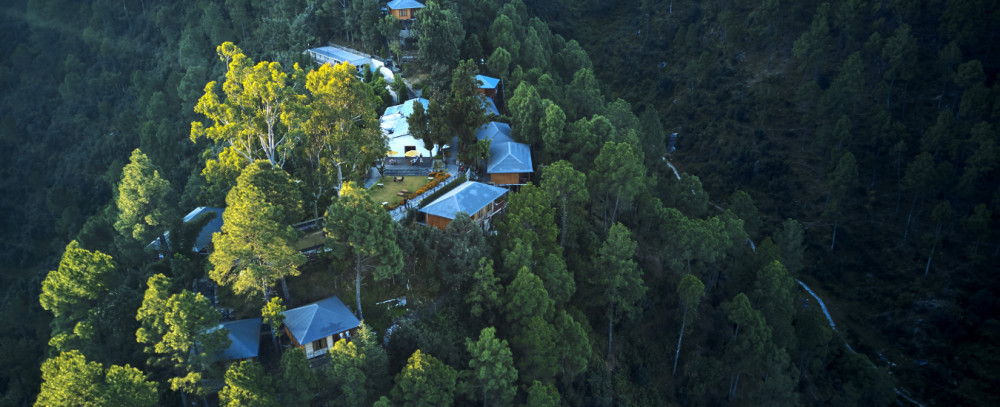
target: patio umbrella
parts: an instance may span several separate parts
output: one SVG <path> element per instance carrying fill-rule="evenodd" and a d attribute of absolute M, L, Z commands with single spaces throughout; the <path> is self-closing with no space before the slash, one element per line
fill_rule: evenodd
<path fill-rule="evenodd" d="M 391 157 L 399 155 L 399 152 L 391 150 L 387 152 L 387 157 Z"/>
<path fill-rule="evenodd" d="M 417 157 L 420 153 L 416 150 L 409 150 L 411 151 L 407 151 L 405 154 L 406 157 Z"/>

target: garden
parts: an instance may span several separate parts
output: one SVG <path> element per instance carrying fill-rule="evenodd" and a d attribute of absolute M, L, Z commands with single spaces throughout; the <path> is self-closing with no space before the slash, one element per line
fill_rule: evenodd
<path fill-rule="evenodd" d="M 414 198 L 433 188 L 451 176 L 446 172 L 432 172 L 425 176 L 386 176 L 381 179 L 369 190 L 373 200 L 377 203 L 382 203 L 389 211 L 403 204 L 406 200 Z"/>

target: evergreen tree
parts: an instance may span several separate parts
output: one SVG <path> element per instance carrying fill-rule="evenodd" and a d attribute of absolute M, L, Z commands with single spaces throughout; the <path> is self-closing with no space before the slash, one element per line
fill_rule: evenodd
<path fill-rule="evenodd" d="M 261 162 L 247 167 L 240 176 L 235 187 L 227 195 L 227 208 L 223 215 L 224 222 L 221 231 L 213 235 L 214 250 L 208 257 L 213 267 L 209 273 L 210 277 L 221 285 L 230 286 L 238 294 L 256 294 L 262 297 L 265 304 L 270 300 L 272 286 L 279 281 L 283 283 L 286 276 L 297 276 L 300 272 L 298 267 L 305 263 L 305 258 L 295 247 L 299 235 L 290 223 L 302 218 L 302 203 L 297 186 L 284 171 Z M 288 298 L 287 286 L 284 292 Z"/>
<path fill-rule="evenodd" d="M 315 397 L 320 384 L 316 372 L 312 369 L 303 349 L 298 347 L 284 351 L 281 357 L 278 376 L 280 384 L 277 388 L 278 400 L 284 405 L 308 405 Z"/>
<path fill-rule="evenodd" d="M 270 407 L 279 405 L 277 398 L 274 384 L 261 365 L 253 361 L 240 361 L 229 366 L 225 374 L 225 385 L 219 393 L 220 405 L 227 407 Z"/>
<path fill-rule="evenodd" d="M 55 317 L 52 322 L 52 337 L 49 344 L 60 350 L 69 350 L 80 344 L 75 342 L 80 339 L 88 339 L 92 324 L 90 311 L 110 290 L 114 281 L 115 266 L 111 257 L 98 251 L 91 252 L 80 247 L 79 242 L 73 241 L 67 245 L 57 269 L 49 272 L 43 281 L 39 301 L 43 309 L 50 311 Z"/>
<path fill-rule="evenodd" d="M 686 326 L 688 315 L 691 314 L 693 320 L 696 316 L 698 306 L 704 296 L 705 289 L 704 285 L 698 278 L 691 274 L 685 274 L 682 278 L 677 288 L 677 293 L 680 300 L 683 311 L 682 321 L 675 357 L 672 374 L 676 375 L 677 366 L 682 342 Z"/>
<path fill-rule="evenodd" d="M 633 317 L 639 310 L 637 303 L 644 295 L 646 290 L 642 278 L 642 272 L 634 260 L 637 243 L 632 239 L 629 230 L 617 222 L 609 231 L 609 235 L 600 249 L 595 263 L 598 267 L 593 278 L 593 284 L 601 290 L 601 296 L 598 302 L 607 307 L 608 329 L 608 357 L 611 356 L 613 324 L 625 317 Z"/>
<path fill-rule="evenodd" d="M 355 272 L 355 290 L 359 319 L 364 319 L 361 307 L 361 282 L 363 273 L 372 272 L 375 281 L 386 279 L 402 272 L 402 253 L 396 243 L 395 234 L 395 224 L 387 212 L 372 201 L 366 189 L 348 181 L 343 187 L 339 196 L 327 210 L 324 230 L 327 237 L 327 246 L 340 250 L 347 256 L 353 257 Z"/>
<path fill-rule="evenodd" d="M 128 236 L 146 245 L 155 236 L 160 237 L 160 243 L 166 251 L 166 257 L 171 260 L 172 256 L 166 234 L 171 222 L 170 213 L 171 205 L 170 198 L 174 195 L 168 181 L 162 178 L 159 171 L 142 151 L 135 149 L 132 153 L 129 164 L 123 168 L 116 199 L 119 215 L 114 227 L 122 234 Z"/>
<path fill-rule="evenodd" d="M 396 375 L 395 386 L 392 391 L 392 397 L 396 404 L 406 407 L 413 407 L 450 406 L 454 401 L 455 386 L 457 375 L 456 371 L 431 355 L 424 354 L 417 350 L 408 360 L 406 365 L 400 373 Z"/>
<path fill-rule="evenodd" d="M 454 66 L 458 59 L 460 46 L 466 34 L 458 15 L 452 10 L 445 8 L 436 1 L 428 1 L 424 8 L 420 10 L 419 17 L 414 25 L 414 29 L 417 33 L 417 39 L 418 57 L 426 64 L 442 64 L 447 67 Z"/>
<path fill-rule="evenodd" d="M 544 168 L 542 172 L 541 188 L 549 195 L 551 201 L 558 204 L 561 211 L 561 221 L 560 246 L 565 248 L 565 240 L 567 236 L 569 204 L 581 205 L 589 200 L 589 194 L 586 188 L 586 175 L 575 170 L 569 162 L 560 160 Z"/>
<path fill-rule="evenodd" d="M 349 406 L 360 406 L 365 404 L 367 393 L 365 383 L 366 379 L 364 369 L 364 357 L 354 343 L 341 339 L 329 350 L 330 365 L 327 371 L 329 386 L 337 390 L 334 394 Z"/>
<path fill-rule="evenodd" d="M 496 330 L 492 326 L 482 330 L 478 341 L 466 338 L 466 346 L 472 357 L 469 361 L 469 366 L 472 370 L 473 377 L 478 381 L 483 397 L 483 405 L 512 405 L 516 391 L 515 382 L 518 376 L 517 371 L 514 367 L 512 355 L 506 340 L 496 338 Z"/>

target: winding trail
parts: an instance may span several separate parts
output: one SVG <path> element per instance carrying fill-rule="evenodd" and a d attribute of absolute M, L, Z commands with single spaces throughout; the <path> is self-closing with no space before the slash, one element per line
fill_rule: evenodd
<path fill-rule="evenodd" d="M 823 300 L 808 287 L 805 283 L 800 280 L 795 281 L 818 302 L 822 311 L 826 317 L 832 330 L 837 331 L 836 326 Z M 925 407 L 925 406 L 907 395 L 908 391 L 897 387 L 892 389 L 898 396 L 915 405 L 921 407 Z M 846 348 L 853 353 L 858 353 L 849 344 L 845 341 Z M 873 362 L 872 366 L 877 369 Z"/>

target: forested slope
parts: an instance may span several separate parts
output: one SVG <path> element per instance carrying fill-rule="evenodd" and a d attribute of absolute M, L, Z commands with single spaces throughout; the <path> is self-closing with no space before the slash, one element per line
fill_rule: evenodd
<path fill-rule="evenodd" d="M 429 4 L 408 47 L 385 39 L 397 26 L 378 17 L 379 1 L 93 1 L 31 0 L 3 5 L 0 58 L 2 177 L 0 248 L 4 287 L 0 388 L 7 405 L 52 404 L 64 393 L 109 403 L 172 404 L 191 397 L 236 404 L 252 393 L 265 402 L 302 403 L 336 400 L 361 405 L 459 404 L 596 405 L 886 405 L 902 391 L 927 404 L 995 405 L 995 369 L 998 173 L 995 31 L 995 1 L 719 1 L 442 1 Z M 333 40 L 385 56 L 406 52 L 420 59 L 404 67 L 431 99 L 426 138 L 467 137 L 486 119 L 476 112 L 471 74 L 478 72 L 503 79 L 498 105 L 516 140 L 531 144 L 536 170 L 532 184 L 512 193 L 492 236 L 460 218 L 445 233 L 410 222 L 390 223 L 364 190 L 348 183 L 332 198 L 337 170 L 310 147 L 336 119 L 322 103 L 352 94 L 362 100 L 358 123 L 376 119 L 379 85 L 324 88 L 323 81 L 347 71 L 313 70 L 299 55 L 300 49 Z M 226 302 L 244 316 L 273 316 L 277 297 L 291 305 L 333 294 L 364 307 L 372 332 L 333 346 L 327 367 L 313 371 L 296 352 L 223 367 L 184 346 L 210 347 L 218 314 L 188 288 L 203 275 L 220 283 Z M 278 131 L 287 133 L 276 159 L 225 141 L 217 103 L 241 103 L 212 97 L 228 81 L 244 77 L 257 60 L 287 85 Z M 141 246 L 167 229 L 185 246 L 179 216 L 194 206 L 224 203 L 233 208 L 266 208 L 228 221 L 216 253 L 207 259 L 182 249 L 157 262 Z M 289 242 L 295 238 L 287 226 L 326 208 L 329 254 L 309 262 L 286 252 L 279 268 L 267 260 L 236 274 L 241 241 Z M 805 280 L 835 308 L 836 333 L 795 279 Z M 404 293 L 410 310 L 399 320 L 374 303 Z M 154 209 L 129 206 L 145 195 L 159 196 Z M 385 350 L 379 334 L 398 323 Z M 475 156 L 476 143 L 464 143 L 461 156 Z"/>
<path fill-rule="evenodd" d="M 995 335 L 997 253 L 1000 248 L 996 213 L 1000 198 L 997 181 L 1000 152 L 997 147 L 998 92 L 997 5 L 995 1 L 774 1 L 525 2 L 559 33 L 577 39 L 590 54 L 605 90 L 635 103 L 656 106 L 667 130 L 680 132 L 674 163 L 683 170 L 698 175 L 714 197 L 740 188 L 749 192 L 762 213 L 765 234 L 785 218 L 796 218 L 808 227 L 807 274 L 821 282 L 841 306 L 837 316 L 847 324 L 855 343 L 871 355 L 885 354 L 899 378 L 929 391 L 928 399 L 987 402 L 996 372 L 984 361 Z M 847 152 L 853 155 L 858 177 L 844 179 L 837 170 Z"/>

